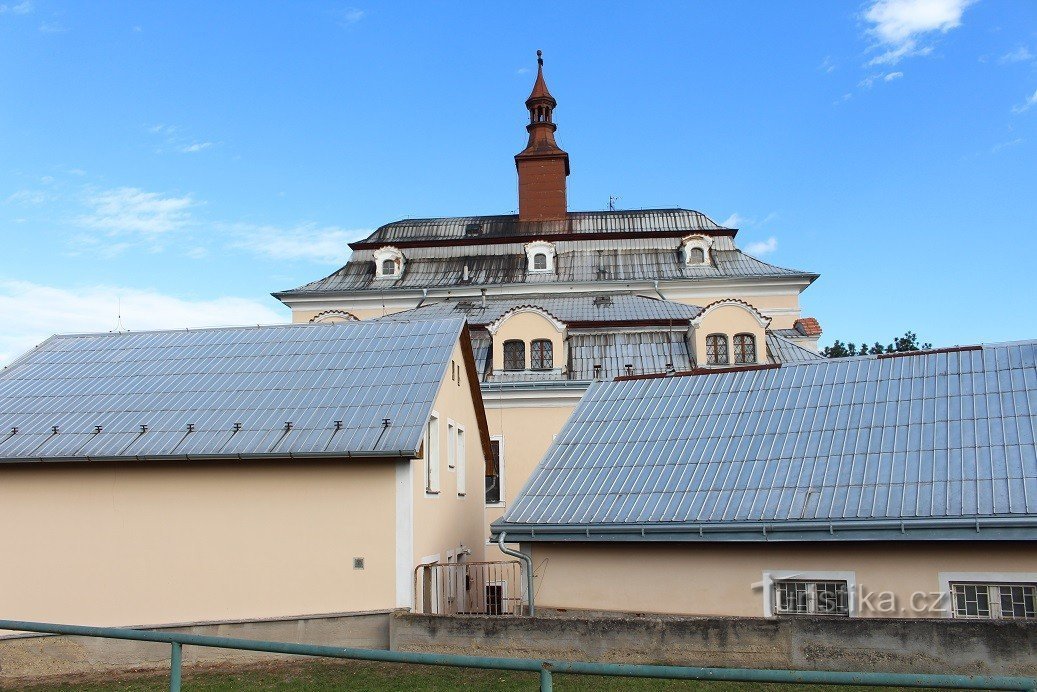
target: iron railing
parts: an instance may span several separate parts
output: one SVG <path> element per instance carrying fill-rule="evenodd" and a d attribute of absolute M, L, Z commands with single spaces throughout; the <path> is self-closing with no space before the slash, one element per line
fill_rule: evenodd
<path fill-rule="evenodd" d="M 490 562 L 435 563 L 419 565 L 415 570 L 415 610 L 420 613 L 439 615 L 462 615 L 467 614 L 511 616 L 524 614 L 525 591 L 521 565 L 515 561 L 494 561 Z"/>
<path fill-rule="evenodd" d="M 166 643 L 171 645 L 170 692 L 181 692 L 182 646 L 187 645 L 295 655 L 401 663 L 531 672 L 539 674 L 541 692 L 552 690 L 553 674 L 565 674 L 715 681 L 728 681 L 806 685 L 849 685 L 886 687 L 1003 690 L 1021 692 L 1037 692 L 1037 679 L 1023 677 L 811 671 L 697 667 L 579 662 L 406 652 L 265 641 L 123 628 L 95 627 L 19 621 L 0 620 L 0 629 L 16 631 Z"/>

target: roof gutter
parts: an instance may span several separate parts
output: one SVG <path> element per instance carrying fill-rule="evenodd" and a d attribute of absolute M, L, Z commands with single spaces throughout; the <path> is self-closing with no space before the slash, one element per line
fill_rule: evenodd
<path fill-rule="evenodd" d="M 74 463 L 91 462 L 95 463 L 141 461 L 154 462 L 181 461 L 240 461 L 297 460 L 372 458 L 410 459 L 416 456 L 416 450 L 369 450 L 364 451 L 314 452 L 283 452 L 220 454 L 141 455 L 116 455 L 52 457 L 20 457 L 0 459 L 0 465 L 24 463 Z"/>
<path fill-rule="evenodd" d="M 515 542 L 613 542 L 617 541 L 690 542 L 739 541 L 746 542 L 828 540 L 1037 540 L 1037 516 L 1021 517 L 989 517 L 855 521 L 809 521 L 697 524 L 676 523 L 672 524 L 646 523 L 601 525 L 541 525 L 501 522 L 491 526 L 491 536 L 499 531 L 507 531 Z"/>

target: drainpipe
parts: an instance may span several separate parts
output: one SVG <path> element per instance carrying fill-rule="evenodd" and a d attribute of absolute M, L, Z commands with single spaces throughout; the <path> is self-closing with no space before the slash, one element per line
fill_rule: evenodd
<path fill-rule="evenodd" d="M 427 298 L 428 290 L 427 288 L 422 288 L 422 297 L 416 305 L 414 309 L 416 309 L 424 303 Z"/>
<path fill-rule="evenodd" d="M 518 558 L 524 562 L 526 566 L 527 580 L 527 588 L 530 618 L 535 615 L 534 598 L 534 589 L 533 568 L 532 559 L 523 553 L 507 548 L 504 544 L 506 536 L 506 532 L 500 532 L 498 543 L 498 547 L 504 554 Z"/>

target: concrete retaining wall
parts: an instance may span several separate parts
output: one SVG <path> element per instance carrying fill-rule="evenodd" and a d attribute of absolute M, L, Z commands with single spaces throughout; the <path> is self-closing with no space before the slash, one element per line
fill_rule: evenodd
<path fill-rule="evenodd" d="M 904 619 L 793 618 L 783 619 L 745 618 L 701 618 L 567 615 L 563 617 L 540 617 L 534 618 L 432 616 L 394 613 L 390 627 L 390 646 L 393 650 L 633 663 L 734 667 L 924 673 L 995 674 L 1037 676 L 1037 623 Z"/>
<path fill-rule="evenodd" d="M 13 635 L 0 638 L 0 685 L 7 687 L 30 680 L 138 670 L 168 670 L 171 647 L 167 644 L 67 636 Z M 202 623 L 153 629 L 203 635 L 337 646 L 388 649 L 390 612 L 342 614 L 241 622 Z M 248 664 L 296 657 L 265 653 L 187 646 L 182 649 L 184 665 L 209 664 Z"/>

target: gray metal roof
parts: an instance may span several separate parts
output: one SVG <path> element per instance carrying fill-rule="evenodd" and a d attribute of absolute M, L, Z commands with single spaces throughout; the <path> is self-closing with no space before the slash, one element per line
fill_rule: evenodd
<path fill-rule="evenodd" d="M 520 248 L 497 254 L 468 254 L 446 253 L 442 256 L 429 256 L 427 251 L 413 258 L 404 250 L 406 261 L 402 275 L 395 281 L 376 279 L 374 265 L 368 251 L 358 251 L 345 266 L 325 278 L 273 295 L 282 297 L 369 290 L 436 288 L 513 284 L 536 284 L 566 282 L 607 282 L 696 280 L 762 277 L 801 277 L 813 280 L 817 275 L 799 270 L 775 266 L 750 256 L 736 249 L 711 251 L 713 265 L 687 266 L 680 258 L 676 248 L 645 247 L 641 249 L 583 249 L 559 250 L 556 259 L 556 272 L 551 274 L 528 273 L 526 256 Z"/>
<path fill-rule="evenodd" d="M 569 378 L 576 380 L 610 379 L 617 376 L 630 374 L 637 375 L 690 370 L 693 366 L 686 337 L 686 331 L 621 331 L 590 333 L 571 333 L 569 337 Z M 595 365 L 601 366 L 601 371 L 595 372 Z M 632 367 L 628 373 L 626 367 L 629 363 Z"/>
<path fill-rule="evenodd" d="M 26 461 L 145 458 L 299 456 L 413 456 L 419 447 L 424 426 L 464 323 L 462 319 L 406 323 L 374 322 L 55 336 L 0 372 L 0 461 Z"/>
<path fill-rule="evenodd" d="M 447 317 L 465 317 L 471 325 L 488 325 L 513 310 L 523 307 L 538 307 L 564 323 L 669 322 L 686 324 L 701 313 L 702 308 L 665 300 L 626 293 L 602 293 L 598 294 L 535 294 L 501 297 L 489 297 L 484 301 L 477 298 L 450 299 L 424 305 L 418 308 L 395 313 L 378 319 L 392 321 L 402 321 L 420 319 L 441 319 Z"/>
<path fill-rule="evenodd" d="M 588 392 L 514 504 L 493 528 L 508 531 L 509 540 L 716 540 L 798 540 L 962 538 L 966 539 L 1037 538 L 1037 340 L 896 357 L 880 356 L 814 361 L 750 371 L 598 383 Z"/>
<path fill-rule="evenodd" d="M 584 234 L 658 232 L 685 233 L 734 230 L 719 225 L 701 212 L 681 209 L 651 209 L 589 212 L 569 212 L 565 220 L 549 221 L 519 221 L 518 215 L 502 215 L 444 218 L 407 219 L 383 225 L 357 244 L 389 244 L 402 242 L 524 237 L 532 238 L 563 234 Z"/>
<path fill-rule="evenodd" d="M 795 343 L 781 333 L 796 330 L 774 330 L 767 332 L 766 336 L 769 362 L 774 363 L 790 363 L 806 361 L 823 360 L 824 356 L 817 353 Z"/>

